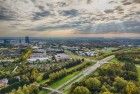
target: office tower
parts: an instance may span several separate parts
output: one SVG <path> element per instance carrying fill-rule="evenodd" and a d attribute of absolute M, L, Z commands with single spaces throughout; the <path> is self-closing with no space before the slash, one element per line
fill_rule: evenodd
<path fill-rule="evenodd" d="M 27 35 L 25 38 L 25 43 L 28 43 L 29 45 L 30 41 L 28 36 Z"/>

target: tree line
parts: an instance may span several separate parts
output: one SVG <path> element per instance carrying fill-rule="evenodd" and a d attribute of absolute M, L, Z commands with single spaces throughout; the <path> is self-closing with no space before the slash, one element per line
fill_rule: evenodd
<path fill-rule="evenodd" d="M 65 68 L 55 72 L 49 74 L 45 74 L 43 75 L 49 77 L 47 79 L 49 80 L 43 85 L 47 86 L 60 79 L 68 75 L 81 70 L 84 68 L 85 68 L 90 65 L 92 64 L 90 62 L 86 62 L 84 63 L 83 63 L 77 67 L 73 68 L 70 70 Z M 45 78 L 46 78 L 46 77 L 45 76 Z"/>

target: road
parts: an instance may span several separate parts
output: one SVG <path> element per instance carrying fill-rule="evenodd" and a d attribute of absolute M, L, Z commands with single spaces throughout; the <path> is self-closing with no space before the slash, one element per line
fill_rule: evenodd
<path fill-rule="evenodd" d="M 99 67 L 106 63 L 109 63 L 107 62 L 114 58 L 114 55 L 111 56 L 107 57 L 99 61 L 97 61 L 97 63 L 92 66 L 89 67 L 82 72 L 83 76 L 86 76 L 90 74 L 94 71 Z"/>
<path fill-rule="evenodd" d="M 98 68 L 104 64 L 109 62 L 107 61 L 109 61 L 115 57 L 116 56 L 112 55 L 110 56 L 109 56 L 101 60 L 97 61 L 97 63 L 92 65 L 92 66 L 89 67 L 84 70 L 76 76 L 68 81 L 64 84 L 60 86 L 55 90 L 59 91 L 57 90 L 62 91 L 63 91 L 63 90 L 68 88 L 74 83 L 79 81 L 85 77 L 86 76 L 92 73 Z M 54 94 L 52 92 L 48 94 Z"/>
<path fill-rule="evenodd" d="M 12 72 L 15 72 L 18 67 L 17 65 Z"/>
<path fill-rule="evenodd" d="M 52 92 L 50 93 L 57 94 L 62 94 L 64 93 L 58 90 L 47 87 L 42 87 L 43 89 L 50 90 Z"/>
<path fill-rule="evenodd" d="M 19 66 L 19 65 L 16 65 L 16 66 L 12 72 L 15 72 Z M 19 63 L 20 64 L 21 66 L 21 63 Z"/>

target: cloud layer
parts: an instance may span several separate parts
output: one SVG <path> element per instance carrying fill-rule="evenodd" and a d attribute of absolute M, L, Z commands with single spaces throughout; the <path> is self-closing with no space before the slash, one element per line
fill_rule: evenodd
<path fill-rule="evenodd" d="M 135 34 L 132 36 L 140 34 L 140 4 L 139 0 L 85 0 L 1 0 L 0 3 L 0 36 L 23 36 L 27 35 L 32 36 L 39 36 L 37 37 L 46 36 L 75 36 L 77 33 L 77 36 L 86 36 L 90 34 L 91 37 L 96 37 L 93 35 L 98 34 L 110 34 L 110 33 L 118 36 L 119 37 L 118 33 L 125 33 L 126 35 L 131 34 Z"/>

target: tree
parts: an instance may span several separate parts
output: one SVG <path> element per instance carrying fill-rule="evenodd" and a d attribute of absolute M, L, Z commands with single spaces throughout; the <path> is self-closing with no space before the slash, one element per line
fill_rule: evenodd
<path fill-rule="evenodd" d="M 8 84 L 12 84 L 16 82 L 19 82 L 19 79 L 17 78 L 11 77 L 13 78 L 11 78 L 8 80 Z"/>
<path fill-rule="evenodd" d="M 113 78 L 117 75 L 121 75 L 122 65 L 119 63 L 112 63 L 110 64 L 106 64 L 100 68 L 98 70 L 100 76 L 108 76 Z"/>
<path fill-rule="evenodd" d="M 125 62 L 124 67 L 123 65 L 123 69 L 127 71 L 131 71 L 136 72 L 136 67 L 134 63 L 130 62 Z"/>
<path fill-rule="evenodd" d="M 23 62 L 27 61 L 27 60 L 30 56 L 32 52 L 32 49 L 29 47 L 25 49 L 22 53 L 19 59 L 13 62 L 17 63 L 19 62 Z"/>
<path fill-rule="evenodd" d="M 72 94 L 73 90 L 78 86 L 84 86 L 84 82 L 82 81 L 80 82 L 76 82 L 71 85 L 70 92 L 68 93 Z"/>
<path fill-rule="evenodd" d="M 128 71 L 124 71 L 122 76 L 123 76 L 124 79 L 128 80 L 132 80 L 137 81 L 138 79 L 138 77 L 137 72 Z"/>
<path fill-rule="evenodd" d="M 117 92 L 122 92 L 126 86 L 127 82 L 127 81 L 123 79 L 125 78 L 117 77 L 116 77 L 114 82 L 113 85 L 115 88 Z"/>
<path fill-rule="evenodd" d="M 23 92 L 21 87 L 19 87 L 17 91 L 16 90 L 15 94 L 24 94 L 24 92 Z"/>
<path fill-rule="evenodd" d="M 22 88 L 20 87 L 19 86 L 18 90 L 11 90 L 13 91 L 8 94 L 38 94 L 38 87 L 34 84 L 36 83 L 28 85 L 26 86 L 25 84 Z"/>
<path fill-rule="evenodd" d="M 54 72 L 50 74 L 49 75 L 50 80 L 52 81 L 57 80 L 67 75 L 67 70 L 66 69 L 62 69 L 62 70 L 55 72 Z"/>
<path fill-rule="evenodd" d="M 100 94 L 114 94 L 108 91 L 104 92 Z"/>
<path fill-rule="evenodd" d="M 98 91 L 98 90 L 101 86 L 101 84 L 100 80 L 99 80 L 96 78 L 87 78 L 89 79 L 85 80 L 85 84 L 87 88 L 91 90 Z"/>
<path fill-rule="evenodd" d="M 104 92 L 108 92 L 109 91 L 104 84 L 101 88 L 101 92 L 103 93 Z"/>
<path fill-rule="evenodd" d="M 27 86 L 25 85 L 24 84 L 22 91 L 23 89 L 24 94 L 29 94 L 30 92 Z"/>
<path fill-rule="evenodd" d="M 83 86 L 78 86 L 74 89 L 73 94 L 90 94 L 90 91 L 88 90 L 89 89 Z"/>
<path fill-rule="evenodd" d="M 125 93 L 128 94 L 140 94 L 139 88 L 132 82 L 128 82 L 126 88 L 125 89 Z"/>
<path fill-rule="evenodd" d="M 31 72 L 30 76 L 32 76 L 30 78 L 31 82 L 32 82 L 36 81 L 38 76 L 40 75 L 38 70 L 34 68 L 31 70 Z"/>
<path fill-rule="evenodd" d="M 17 90 L 13 89 L 12 92 L 8 93 L 11 94 L 15 94 L 15 91 Z"/>

